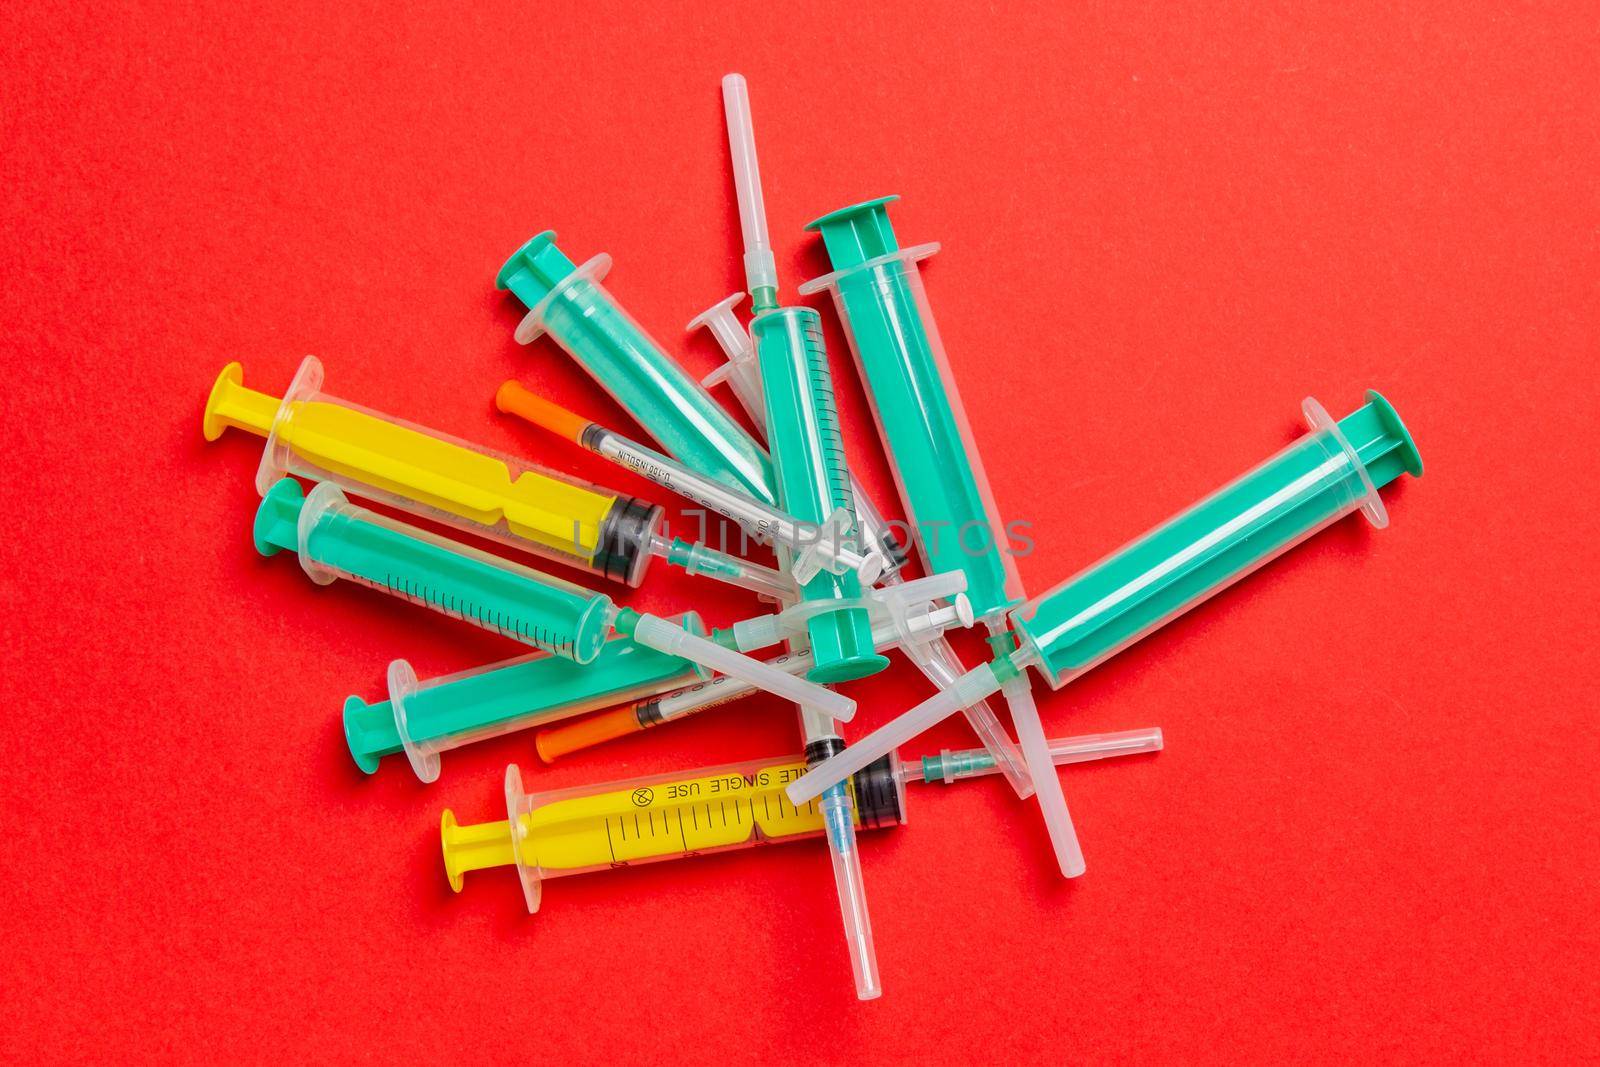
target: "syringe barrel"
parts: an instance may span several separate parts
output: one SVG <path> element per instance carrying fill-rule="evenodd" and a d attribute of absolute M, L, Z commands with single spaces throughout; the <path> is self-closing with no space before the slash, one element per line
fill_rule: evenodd
<path fill-rule="evenodd" d="M 831 381 L 822 339 L 820 317 L 810 308 L 785 307 L 758 315 L 750 324 L 761 373 L 768 439 L 781 507 L 800 522 L 819 529 L 840 513 L 846 516 L 854 539 L 855 511 Z M 870 615 L 858 607 L 814 614 L 807 622 L 808 640 L 816 662 L 808 676 L 813 681 L 843 682 L 873 674 L 887 666 L 887 660 L 874 651 Z M 812 603 L 860 598 L 862 586 L 855 573 L 835 574 L 822 571 L 803 584 L 800 599 Z"/>
<path fill-rule="evenodd" d="M 255 545 L 264 556 L 283 550 L 296 551 L 307 574 L 321 584 L 346 578 L 584 664 L 598 655 L 615 610 L 609 597 L 351 504 L 336 486 L 323 482 L 307 496 L 293 479 L 282 479 L 263 498 L 254 523 Z"/>
<path fill-rule="evenodd" d="M 1388 522 L 1375 490 L 1404 472 L 1420 475 L 1422 466 L 1413 441 L 1392 406 L 1377 392 L 1368 392 L 1366 405 L 1336 423 L 1310 398 L 1304 406 L 1312 431 L 1251 471 L 1012 613 L 1011 621 L 1024 657 L 1037 665 L 1053 686 L 1061 686 L 1341 517 L 1362 508 L 1377 526 Z"/>
<path fill-rule="evenodd" d="M 515 335 L 524 344 L 547 332 L 671 455 L 690 468 L 770 504 L 777 503 L 770 463 L 760 447 L 632 318 L 600 282 L 610 268 L 610 257 L 601 254 L 578 267 L 556 245 L 554 232 L 546 231 L 533 238 L 508 260 L 497 277 L 497 285 L 516 294 L 530 309 Z"/>
<path fill-rule="evenodd" d="M 866 389 L 867 396 L 924 564 L 929 574 L 962 569 L 968 576 L 967 594 L 980 621 L 1018 604 L 1023 594 L 1004 528 L 924 291 L 916 262 L 937 250 L 937 244 L 899 250 L 886 212 L 887 197 L 831 212 L 806 227 L 821 232 L 834 272 L 800 286 L 801 294 L 830 290 Z"/>
<path fill-rule="evenodd" d="M 728 362 L 704 380 L 704 384 L 725 380 L 763 439 L 767 436 L 765 404 L 759 365 L 751 337 L 731 309 L 744 295 L 736 294 L 700 315 L 690 323 L 690 329 L 703 325 L 711 329 Z M 897 574 L 908 560 L 908 551 L 852 473 L 850 483 L 861 550 L 878 554 L 884 561 L 883 578 Z"/>
<path fill-rule="evenodd" d="M 507 828 L 529 911 L 538 911 L 542 880 L 614 868 L 821 836 L 824 817 L 815 801 L 797 808 L 784 797 L 783 786 L 805 772 L 805 760 L 777 758 L 540 793 L 526 793 L 517 766 L 508 767 L 506 784 Z M 895 826 L 905 821 L 903 774 L 896 757 L 888 757 L 870 765 L 852 779 L 858 829 Z M 453 854 L 452 834 L 445 833 L 444 848 L 447 871 L 457 889 L 465 868 Z M 459 839 L 464 829 L 451 826 Z"/>
<path fill-rule="evenodd" d="M 322 362 L 308 355 L 280 401 L 244 387 L 239 366 L 231 363 L 217 380 L 206 409 L 207 427 L 242 426 L 268 439 L 256 477 L 261 494 L 286 475 L 338 485 L 354 496 L 382 504 L 636 587 L 644 577 L 663 513 L 660 507 L 366 407 L 322 391 Z M 231 411 L 263 412 L 266 404 L 277 404 L 270 421 L 224 417 Z"/>
<path fill-rule="evenodd" d="M 598 709 L 675 690 L 708 678 L 708 673 L 686 660 L 647 649 L 622 636 L 609 638 L 592 661 L 582 665 L 543 651 L 420 681 L 402 659 L 390 667 L 389 699 L 368 704 L 353 696 L 344 705 L 345 736 L 355 763 L 368 773 L 374 773 L 382 756 L 404 752 L 424 782 L 437 778 L 439 753 L 533 726 L 554 723 Z M 698 633 L 704 626 L 693 612 L 674 621 Z"/>

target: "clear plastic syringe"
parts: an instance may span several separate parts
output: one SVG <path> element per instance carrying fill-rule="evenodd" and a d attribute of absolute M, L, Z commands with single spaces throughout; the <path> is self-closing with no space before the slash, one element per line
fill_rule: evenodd
<path fill-rule="evenodd" d="M 269 489 L 258 510 L 254 528 L 255 545 L 264 556 L 286 549 L 297 553 L 305 573 L 321 585 L 343 577 L 581 663 L 593 661 L 612 630 L 648 647 L 742 679 L 787 699 L 817 704 L 843 720 L 853 716 L 855 701 L 782 672 L 659 617 L 616 606 L 607 596 L 444 538 L 350 503 L 338 486 L 322 482 L 307 496 L 293 479 L 284 479 Z"/>
<path fill-rule="evenodd" d="M 507 819 L 462 826 L 448 808 L 441 816 L 441 844 L 445 871 L 452 889 L 461 892 L 467 872 L 515 865 L 530 914 L 539 911 L 544 880 L 691 856 L 815 838 L 824 834 L 824 818 L 814 800 L 798 806 L 789 803 L 783 788 L 806 772 L 803 758 L 759 760 L 541 793 L 527 793 L 516 765 L 508 767 L 506 777 Z M 849 790 L 856 803 L 856 828 L 864 830 L 902 825 L 906 820 L 905 785 L 921 781 L 962 780 L 994 772 L 985 750 L 970 750 L 904 763 L 892 752 L 850 776 Z M 1158 729 L 1062 738 L 1048 742 L 1054 762 L 1065 765 L 1160 750 L 1164 742 Z"/>
<path fill-rule="evenodd" d="M 886 563 L 878 553 L 862 554 L 849 540 L 838 536 L 837 524 L 827 524 L 821 530 L 690 469 L 680 463 L 535 394 L 516 381 L 507 381 L 496 391 L 496 407 L 577 444 L 693 502 L 735 521 L 757 539 L 793 549 L 795 556 L 793 575 L 797 582 L 806 582 L 824 570 L 837 574 L 854 573 L 864 587 L 876 583 Z"/>
<path fill-rule="evenodd" d="M 796 587 L 788 576 L 739 558 L 662 534 L 663 508 L 642 499 L 625 496 L 322 392 L 322 362 L 308 355 L 281 399 L 244 386 L 242 368 L 236 361 L 223 368 L 208 398 L 202 427 L 208 440 L 215 440 L 230 426 L 267 437 L 256 481 L 261 494 L 286 475 L 336 484 L 355 496 L 382 503 L 527 552 L 638 587 L 652 558 L 771 597 L 785 596 Z"/>
<path fill-rule="evenodd" d="M 1389 520 L 1377 490 L 1406 472 L 1419 477 L 1423 466 L 1412 438 L 1392 406 L 1378 392 L 1368 391 L 1366 404 L 1336 423 L 1312 397 L 1304 401 L 1303 410 L 1311 431 L 1259 466 L 1068 580 L 1009 613 L 1019 646 L 962 677 L 954 688 L 924 702 L 862 739 L 787 788 L 792 802 L 804 803 L 971 701 L 1013 684 L 1031 705 L 1025 669 L 1033 667 L 1057 689 L 1342 517 L 1359 510 L 1379 529 Z"/>
<path fill-rule="evenodd" d="M 542 651 L 422 681 L 404 658 L 392 661 L 388 670 L 388 699 L 369 704 L 354 694 L 345 701 L 342 718 L 348 748 L 358 768 L 374 774 L 382 757 L 403 753 L 417 777 L 427 783 L 438 779 L 442 752 L 537 725 L 557 722 L 623 701 L 635 700 L 714 680 L 708 671 L 680 657 L 661 653 L 617 634 L 603 643 L 595 658 L 584 664 Z M 697 635 L 705 632 L 702 622 L 693 612 L 670 621 Z M 715 680 L 731 680 L 719 674 Z"/>
<path fill-rule="evenodd" d="M 743 429 L 628 314 L 600 282 L 611 266 L 610 256 L 601 253 L 577 267 L 556 245 L 553 231 L 546 231 L 533 238 L 509 258 L 497 276 L 497 287 L 511 290 L 530 309 L 515 333 L 518 341 L 525 344 L 547 332 L 671 455 L 691 470 L 773 506 L 777 499 L 768 457 Z"/>
<path fill-rule="evenodd" d="M 754 315 L 749 329 L 757 352 L 764 402 L 764 421 L 781 509 L 812 527 L 836 524 L 839 535 L 849 543 L 859 543 L 853 492 L 834 400 L 832 380 L 818 314 L 810 308 L 778 306 L 747 86 L 743 76 L 732 72 L 722 79 L 723 102 L 745 248 L 744 260 Z M 809 619 L 807 641 L 817 662 L 808 677 L 821 682 L 847 681 L 877 673 L 889 665 L 873 648 L 869 616 L 859 608 L 843 606 L 861 596 L 861 583 L 855 575 L 822 573 L 801 584 L 800 600 L 821 606 L 838 605 L 832 610 L 820 610 Z"/>

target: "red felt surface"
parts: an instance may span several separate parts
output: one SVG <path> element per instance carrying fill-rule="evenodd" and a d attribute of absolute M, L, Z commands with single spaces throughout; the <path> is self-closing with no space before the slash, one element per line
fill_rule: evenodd
<path fill-rule="evenodd" d="M 405 18 L 393 5 L 232 3 L 133 13 L 117 5 L 31 3 L 0 12 L 0 321 L 5 333 L 5 647 L 5 936 L 0 939 L 4 1059 L 575 1060 L 579 1058 L 1069 1060 L 1573 1059 L 1600 1055 L 1597 1042 L 1596 417 L 1599 113 L 1593 9 L 1450 4 L 1135 6 L 1025 13 L 950 4 L 817 6 L 439 5 Z M 913 793 L 910 825 L 864 843 L 885 997 L 854 1001 L 824 851 L 817 843 L 556 881 L 529 918 L 510 872 L 476 875 L 453 897 L 438 862 L 438 813 L 495 818 L 507 761 L 555 788 L 797 750 L 790 713 L 756 702 L 540 770 L 526 734 L 452 753 L 432 788 L 396 764 L 365 780 L 346 756 L 337 713 L 347 693 L 378 696 L 387 659 L 405 654 L 426 677 L 511 654 L 513 646 L 349 585 L 315 589 L 289 558 L 258 558 L 248 537 L 258 439 L 201 440 L 199 408 L 219 367 L 242 358 L 248 382 L 278 390 L 306 352 L 325 358 L 331 392 L 622 486 L 636 484 L 490 411 L 495 385 L 512 374 L 622 426 L 627 421 L 551 343 L 514 344 L 518 308 L 491 284 L 504 256 L 546 226 L 576 258 L 611 252 L 613 291 L 698 374 L 715 364 L 709 338 L 683 339 L 680 324 L 741 284 L 717 78 L 731 68 L 749 75 L 778 262 L 788 289 L 824 267 L 801 223 L 829 208 L 893 191 L 902 241 L 943 241 L 926 280 L 1002 510 L 1038 533 L 1022 575 L 1037 592 L 1256 462 L 1294 434 L 1298 401 L 1312 392 L 1341 415 L 1378 387 L 1415 431 L 1429 474 L 1392 489 L 1388 532 L 1347 521 L 1041 705 L 1051 734 L 1162 725 L 1164 754 L 1064 771 L 1090 872 L 1070 885 L 1053 875 L 1039 818 L 995 780 Z M 754 607 L 745 597 L 660 572 L 631 602 L 731 621 Z M 829 308 L 850 447 L 867 483 L 890 497 L 888 472 Z M 854 688 L 870 728 L 925 692 L 905 667 Z M 952 723 L 906 751 L 971 744 Z"/>

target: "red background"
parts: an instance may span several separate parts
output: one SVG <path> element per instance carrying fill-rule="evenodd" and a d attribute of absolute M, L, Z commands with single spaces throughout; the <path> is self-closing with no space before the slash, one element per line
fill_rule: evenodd
<path fill-rule="evenodd" d="M 11 5 L 0 17 L 5 471 L 6 816 L 5 1053 L 199 1059 L 698 1058 L 1308 1059 L 1597 1056 L 1596 1010 L 1595 429 L 1600 78 L 1592 7 L 1237 5 L 1188 14 L 1164 4 L 1028 15 L 927 2 L 880 14 L 849 3 L 789 16 L 771 6 L 441 5 L 409 20 L 390 5 L 229 3 L 166 17 L 86 4 Z M 926 281 L 1004 515 L 1034 522 L 1040 545 L 1021 570 L 1037 592 L 1240 472 L 1293 436 L 1305 393 L 1343 415 L 1373 386 L 1387 393 L 1416 434 L 1429 474 L 1391 489 L 1388 532 L 1347 521 L 1041 705 L 1050 734 L 1162 725 L 1164 754 L 1063 771 L 1090 873 L 1067 885 L 1053 873 L 1038 815 L 994 780 L 914 793 L 909 827 L 868 839 L 865 861 L 886 995 L 854 1001 L 824 851 L 816 843 L 553 882 L 531 918 L 508 871 L 477 875 L 452 896 L 438 858 L 438 813 L 495 818 L 507 761 L 552 788 L 798 750 L 791 714 L 754 702 L 540 770 L 525 734 L 451 753 L 432 788 L 394 760 L 366 780 L 347 757 L 337 715 L 347 693 L 379 696 L 387 659 L 404 654 L 427 676 L 505 657 L 514 647 L 349 585 L 315 589 L 289 558 L 260 559 L 248 539 L 259 439 L 201 440 L 200 407 L 220 366 L 241 358 L 250 384 L 279 391 L 306 352 L 324 357 L 333 393 L 638 491 L 642 486 L 490 411 L 494 386 L 513 374 L 617 425 L 630 424 L 551 343 L 514 344 L 519 307 L 491 284 L 506 254 L 547 226 L 575 258 L 611 252 L 613 292 L 698 375 L 716 362 L 709 337 L 683 338 L 680 324 L 741 284 L 717 78 L 731 68 L 749 76 L 778 261 L 788 290 L 825 266 L 802 222 L 847 202 L 895 191 L 901 240 L 944 242 Z M 630 602 L 729 622 L 754 609 L 751 599 L 658 571 Z M 854 459 L 883 500 L 893 487 L 830 309 L 826 311 Z M 852 689 L 871 728 L 926 692 L 905 666 Z M 972 743 L 950 723 L 906 754 Z"/>

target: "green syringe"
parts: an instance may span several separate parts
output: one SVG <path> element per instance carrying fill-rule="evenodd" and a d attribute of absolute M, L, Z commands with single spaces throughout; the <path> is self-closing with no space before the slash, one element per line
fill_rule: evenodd
<path fill-rule="evenodd" d="M 308 496 L 292 478 L 271 486 L 258 509 L 254 527 L 255 545 L 264 556 L 287 550 L 296 552 L 306 573 L 321 585 L 343 577 L 583 664 L 594 661 L 612 630 L 641 645 L 741 679 L 784 698 L 827 708 L 837 719 L 853 717 L 855 701 L 774 668 L 660 617 L 616 606 L 608 596 L 444 538 L 350 503 L 338 486 L 321 482 Z"/>
<path fill-rule="evenodd" d="M 1258 467 L 1046 593 L 1013 610 L 1008 617 L 1019 647 L 962 677 L 953 688 L 923 703 L 812 770 L 787 788 L 791 801 L 802 804 L 973 700 L 1020 682 L 1020 697 L 1031 703 L 1025 672 L 1031 666 L 1058 688 L 1342 517 L 1360 509 L 1375 527 L 1386 527 L 1389 518 L 1376 490 L 1405 473 L 1420 476 L 1423 465 L 1412 438 L 1392 406 L 1379 393 L 1368 391 L 1366 404 L 1336 423 L 1313 398 L 1302 403 L 1310 432 Z"/>
<path fill-rule="evenodd" d="M 843 324 L 917 545 L 929 574 L 960 570 L 968 576 L 967 594 L 980 621 L 991 619 L 1020 602 L 1024 596 L 1011 553 L 1007 551 L 989 483 L 923 289 L 917 263 L 939 249 L 937 243 L 899 250 L 885 206 L 893 196 L 837 210 L 806 225 L 820 233 L 835 271 L 798 287 L 802 296 L 829 289 Z"/>
<path fill-rule="evenodd" d="M 778 503 L 772 470 L 766 454 L 732 417 L 653 340 L 601 284 L 612 262 L 604 252 L 577 266 L 556 246 L 554 231 L 544 231 L 514 252 L 497 276 L 497 287 L 510 290 L 530 309 L 514 335 L 524 345 L 548 332 L 670 455 L 692 469 L 770 505 Z"/>
<path fill-rule="evenodd" d="M 712 306 L 691 320 L 687 328 L 690 333 L 702 327 L 710 332 L 727 361 L 701 380 L 707 389 L 724 381 L 756 429 L 758 439 L 765 441 L 767 433 L 765 403 L 758 361 L 749 331 L 734 310 L 747 295 L 742 290 Z M 858 526 L 857 531 L 862 552 L 883 558 L 884 566 L 878 582 L 890 580 L 899 574 L 909 558 L 909 550 L 896 535 L 890 523 L 852 472 L 850 486 Z"/>
<path fill-rule="evenodd" d="M 855 543 L 858 524 L 819 316 L 810 308 L 777 306 L 777 278 L 769 241 L 745 78 L 735 73 L 722 78 L 723 100 L 745 247 L 744 263 L 754 314 L 750 327 L 760 371 L 767 436 L 776 477 L 779 506 L 800 521 L 818 529 L 817 535 Z M 807 677 L 819 682 L 842 682 L 874 674 L 888 666 L 888 660 L 875 651 L 868 613 L 858 607 L 814 614 L 808 626 L 808 643 L 817 663 Z M 859 599 L 863 588 L 854 574 L 821 573 L 801 585 L 801 601 L 811 604 Z"/>
<path fill-rule="evenodd" d="M 535 725 L 549 725 L 617 702 L 639 700 L 712 679 L 710 673 L 681 657 L 657 652 L 619 635 L 605 641 L 594 658 L 584 665 L 540 650 L 524 656 L 421 681 L 406 659 L 392 660 L 387 673 L 388 699 L 370 704 L 353 695 L 343 705 L 344 732 L 353 760 L 368 775 L 376 771 L 381 757 L 404 753 L 417 776 L 426 783 L 438 779 L 441 753 Z M 698 616 L 691 612 L 671 621 L 696 635 L 704 631 Z"/>
<path fill-rule="evenodd" d="M 913 530 L 912 537 L 930 573 L 964 573 L 974 611 L 997 647 L 1007 647 L 1005 613 L 1025 596 L 1012 557 L 1003 541 L 1001 520 L 917 271 L 916 260 L 937 246 L 898 252 L 882 199 L 835 212 L 807 226 L 821 231 L 835 272 L 799 287 L 802 294 L 830 287 L 863 380 L 878 429 Z M 1008 776 L 1021 796 L 1033 788 L 1063 874 L 1080 865 L 1080 850 L 1060 782 L 1051 772 L 1043 725 L 1022 692 L 1015 685 L 1005 691 L 1025 767 L 1008 763 Z M 926 665 L 943 692 L 954 684 L 961 663 L 948 647 L 934 648 L 940 655 Z M 985 736 L 986 747 L 1003 755 Z"/>

